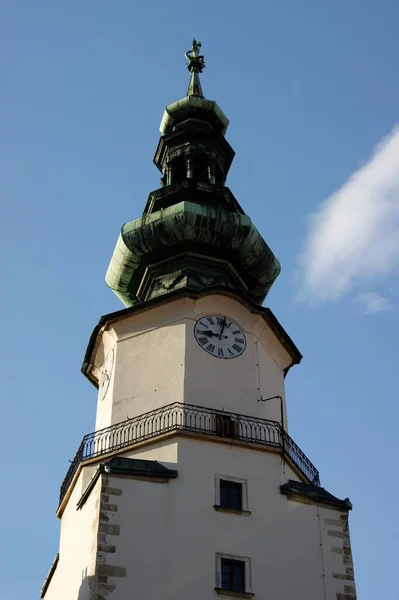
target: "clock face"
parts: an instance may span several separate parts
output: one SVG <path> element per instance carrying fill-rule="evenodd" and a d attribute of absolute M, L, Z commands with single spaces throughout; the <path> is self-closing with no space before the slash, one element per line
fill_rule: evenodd
<path fill-rule="evenodd" d="M 201 348 L 213 356 L 224 359 L 236 358 L 242 354 L 246 347 L 246 338 L 244 333 L 240 326 L 226 316 L 215 315 L 203 316 L 195 325 L 194 330 L 195 337 Z"/>
<path fill-rule="evenodd" d="M 104 362 L 100 379 L 99 384 L 99 399 L 103 400 L 107 392 L 111 379 L 114 360 L 114 348 L 111 348 L 108 353 Z"/>

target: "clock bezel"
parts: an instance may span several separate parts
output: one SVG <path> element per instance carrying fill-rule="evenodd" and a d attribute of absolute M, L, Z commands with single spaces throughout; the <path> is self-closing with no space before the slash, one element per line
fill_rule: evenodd
<path fill-rule="evenodd" d="M 210 356 L 224 360 L 228 360 L 241 357 L 245 351 L 247 346 L 247 337 L 242 327 L 235 320 L 231 318 L 226 315 L 214 313 L 210 314 L 208 313 L 198 318 L 195 323 L 193 329 L 194 337 L 199 347 Z M 201 344 L 198 339 L 196 329 L 198 324 L 204 319 L 208 319 L 209 318 L 226 318 L 230 323 L 235 325 L 240 331 L 242 335 L 244 340 L 244 344 L 242 350 L 238 353 L 234 355 L 225 356 L 221 356 L 207 350 L 204 344 Z"/>
<path fill-rule="evenodd" d="M 103 366 L 99 380 L 99 400 L 102 401 L 105 397 L 108 391 L 112 376 L 114 364 L 115 356 L 115 345 L 111 348 L 110 348 L 105 358 Z M 108 376 L 106 385 L 100 390 L 101 382 L 103 375 L 105 371 L 108 371 Z M 107 365 L 107 363 L 110 359 L 110 366 Z M 106 364 L 108 368 L 105 369 Z"/>

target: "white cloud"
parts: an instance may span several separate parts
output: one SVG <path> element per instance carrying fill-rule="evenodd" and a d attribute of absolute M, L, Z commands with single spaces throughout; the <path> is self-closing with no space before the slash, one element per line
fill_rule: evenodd
<path fill-rule="evenodd" d="M 370 160 L 350 176 L 346 183 L 323 203 L 317 213 L 310 215 L 310 228 L 299 262 L 302 273 L 303 287 L 302 293 L 309 300 L 330 301 L 339 299 L 357 284 L 367 280 L 381 279 L 389 275 L 399 264 L 399 128 L 395 128 L 376 148 Z M 369 297 L 370 306 L 378 306 L 377 294 Z M 381 299 L 380 306 L 384 304 Z"/>
<path fill-rule="evenodd" d="M 363 306 L 366 313 L 375 313 L 385 311 L 390 311 L 394 309 L 390 301 L 385 297 L 375 292 L 366 292 L 358 295 L 357 299 Z"/>

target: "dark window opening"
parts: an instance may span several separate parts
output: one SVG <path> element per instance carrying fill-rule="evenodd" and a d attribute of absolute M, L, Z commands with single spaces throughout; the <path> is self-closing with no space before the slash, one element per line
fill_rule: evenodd
<path fill-rule="evenodd" d="M 182 183 L 187 177 L 187 171 L 186 162 L 183 157 L 178 157 L 172 161 L 170 165 L 171 171 L 171 184 L 178 183 Z"/>
<path fill-rule="evenodd" d="M 195 156 L 193 160 L 193 178 L 198 181 L 203 182 L 209 182 L 208 162 L 205 156 Z"/>
<path fill-rule="evenodd" d="M 221 559 L 221 585 L 222 589 L 227 590 L 238 592 L 245 592 L 245 564 L 243 561 L 239 561 L 227 559 Z"/>
<path fill-rule="evenodd" d="M 230 437 L 239 437 L 239 425 L 237 421 L 232 419 L 231 417 L 226 415 L 216 415 L 216 434 L 221 436 Z"/>
<path fill-rule="evenodd" d="M 242 484 L 227 480 L 220 480 L 220 506 L 224 508 L 229 508 L 235 510 L 242 511 Z"/>
<path fill-rule="evenodd" d="M 215 170 L 215 182 L 218 184 L 224 184 L 225 179 L 222 171 L 220 167 L 216 165 Z"/>

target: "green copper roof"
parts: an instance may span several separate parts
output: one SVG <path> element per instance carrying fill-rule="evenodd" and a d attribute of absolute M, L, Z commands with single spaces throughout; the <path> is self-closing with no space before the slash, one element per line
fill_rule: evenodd
<path fill-rule="evenodd" d="M 179 290 L 196 291 L 207 289 L 229 289 L 259 305 L 263 302 L 269 290 L 280 271 L 280 264 L 258 231 L 224 183 L 235 153 L 224 137 L 229 121 L 215 101 L 204 98 L 199 77 L 205 66 L 204 56 L 200 54 L 201 43 L 194 39 L 191 50 L 185 52 L 190 78 L 187 96 L 167 106 L 160 127 L 162 135 L 155 154 L 154 162 L 162 174 L 160 189 L 151 192 L 142 217 L 123 226 L 106 274 L 106 282 L 127 307 L 172 294 Z"/>
<path fill-rule="evenodd" d="M 175 478 L 178 474 L 177 470 L 172 470 L 166 467 L 157 461 L 153 460 L 137 459 L 120 456 L 115 456 L 103 463 L 105 473 L 119 474 L 117 473 L 129 474 L 137 476 L 143 475 L 144 476 Z"/>
<path fill-rule="evenodd" d="M 160 133 L 165 134 L 171 131 L 175 125 L 189 118 L 197 118 L 205 120 L 211 123 L 215 129 L 220 131 L 225 134 L 229 124 L 229 120 L 220 108 L 215 101 L 210 100 L 194 95 L 190 95 L 169 105 L 165 108 L 160 127 Z"/>
<path fill-rule="evenodd" d="M 127 307 L 143 300 L 138 293 L 147 269 L 170 258 L 177 258 L 183 253 L 204 257 L 209 256 L 213 262 L 222 261 L 225 265 L 230 264 L 236 273 L 235 279 L 243 280 L 249 297 L 256 302 L 261 303 L 280 271 L 280 264 L 248 216 L 194 203 L 188 201 L 176 204 L 126 224 L 122 228 L 106 276 L 106 282 Z M 173 286 L 169 285 L 168 289 L 172 291 Z"/>
<path fill-rule="evenodd" d="M 280 486 L 281 493 L 291 497 L 301 496 L 310 500 L 317 504 L 318 503 L 323 503 L 342 510 L 352 510 L 352 504 L 349 498 L 341 499 L 337 498 L 322 487 L 295 481 L 290 479 L 288 482 Z"/>
<path fill-rule="evenodd" d="M 229 121 L 215 101 L 208 100 L 204 97 L 199 75 L 205 67 L 205 63 L 204 56 L 199 54 L 201 46 L 201 42 L 197 42 L 194 38 L 191 50 L 187 51 L 185 55 L 188 61 L 187 67 L 191 74 L 186 97 L 167 106 L 162 119 L 160 127 L 160 133 L 165 134 L 171 131 L 175 125 L 189 118 L 196 118 L 205 120 L 211 123 L 216 130 L 220 130 L 224 135 L 227 130 Z"/>

